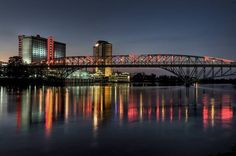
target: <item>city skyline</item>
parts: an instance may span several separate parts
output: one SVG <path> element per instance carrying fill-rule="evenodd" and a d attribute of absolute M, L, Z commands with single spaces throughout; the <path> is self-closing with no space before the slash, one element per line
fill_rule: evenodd
<path fill-rule="evenodd" d="M 215 155 L 222 156 L 236 156 L 236 32 L 236 0 L 19 0 L 0 0 L 0 133 L 0 156 L 21 156 L 30 155 L 49 156 L 86 155 L 93 156 L 104 155 L 141 156 L 145 155 L 180 156 L 184 155 L 199 156 Z"/>
<path fill-rule="evenodd" d="M 18 35 L 19 47 L 19 56 L 22 57 L 23 62 L 30 63 L 34 63 L 44 61 L 50 62 L 57 58 L 64 58 L 66 55 L 66 45 L 67 44 L 56 41 L 55 41 L 53 36 L 50 36 L 46 38 L 39 36 L 41 35 L 34 36 L 30 36 L 20 35 L 19 37 Z"/>
<path fill-rule="evenodd" d="M 236 24 L 235 16 L 236 0 L 231 0 L 221 1 L 223 0 L 191 1 L 183 0 L 178 2 L 171 0 L 163 1 L 165 0 L 132 1 L 134 0 L 127 1 L 121 0 L 110 3 L 106 0 L 98 2 L 93 0 L 85 1 L 81 1 L 69 0 L 66 4 L 61 0 L 48 2 L 45 0 L 38 2 L 24 0 L 20 3 L 15 0 L 7 1 L 1 0 L 0 11 L 0 22 L 1 26 L 0 33 L 0 45 L 1 61 L 7 61 L 10 56 L 17 55 L 18 50 L 18 40 L 17 36 L 21 34 L 32 35 L 53 36 L 59 40 L 65 42 L 68 46 L 67 55 L 93 55 L 93 44 L 98 40 L 106 40 L 113 43 L 113 54 L 127 54 L 131 53 L 140 54 L 152 53 L 150 54 L 165 53 L 199 55 L 199 56 L 206 55 L 231 59 L 236 59 L 236 47 L 235 43 L 236 37 L 236 33 L 235 28 Z"/>

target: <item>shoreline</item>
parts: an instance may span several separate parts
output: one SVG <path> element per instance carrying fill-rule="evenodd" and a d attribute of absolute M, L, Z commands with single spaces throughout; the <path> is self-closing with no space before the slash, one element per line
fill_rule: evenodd
<path fill-rule="evenodd" d="M 36 78 L 0 78 L 0 86 L 17 86 L 34 85 L 38 86 L 37 85 L 41 86 L 42 85 L 51 86 L 55 86 L 78 85 L 92 85 L 97 84 L 101 85 L 112 84 L 130 84 L 133 86 L 182 86 L 186 85 L 182 82 L 164 81 L 140 81 L 120 82 L 116 82 L 102 81 L 74 79 L 70 80 L 71 79 L 60 79 L 52 78 L 48 79 Z M 236 85 L 235 80 L 213 80 L 215 81 L 210 80 L 208 81 L 200 81 L 196 83 L 201 84 L 229 84 Z"/>

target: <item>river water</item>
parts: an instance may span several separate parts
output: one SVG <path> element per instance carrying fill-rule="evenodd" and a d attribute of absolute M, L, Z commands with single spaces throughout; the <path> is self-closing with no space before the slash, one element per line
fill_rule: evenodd
<path fill-rule="evenodd" d="M 55 155 L 147 155 L 161 155 L 165 156 L 178 155 L 206 155 L 230 151 L 232 146 L 236 143 L 236 119 L 235 115 L 236 99 L 236 88 L 232 85 L 223 84 L 221 85 L 196 85 L 189 88 L 182 86 L 153 86 L 135 87 L 128 84 L 115 84 L 102 86 L 98 85 L 86 86 L 66 86 L 62 87 L 36 86 L 29 86 L 24 88 L 0 87 L 0 156 Z"/>

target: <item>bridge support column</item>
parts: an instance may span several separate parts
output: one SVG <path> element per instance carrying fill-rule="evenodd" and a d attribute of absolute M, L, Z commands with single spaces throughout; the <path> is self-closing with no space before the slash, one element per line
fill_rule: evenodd
<path fill-rule="evenodd" d="M 191 87 L 189 86 L 193 85 L 193 83 L 190 79 L 186 79 L 184 83 L 186 87 Z"/>

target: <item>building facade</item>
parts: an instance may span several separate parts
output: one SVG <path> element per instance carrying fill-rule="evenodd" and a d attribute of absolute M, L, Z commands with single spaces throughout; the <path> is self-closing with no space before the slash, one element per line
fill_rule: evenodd
<path fill-rule="evenodd" d="M 93 56 L 96 57 L 97 63 L 98 64 L 111 64 L 112 62 L 112 57 L 111 59 L 112 53 L 112 44 L 106 41 L 99 40 L 99 42 L 98 40 L 93 48 Z M 97 72 L 101 72 L 105 76 L 111 76 L 112 74 L 112 68 L 110 67 L 106 67 L 104 68 L 96 68 L 95 70 L 96 74 Z"/>
<path fill-rule="evenodd" d="M 39 35 L 35 36 L 33 36 L 19 35 L 18 38 L 19 46 L 18 50 L 19 52 L 19 56 L 22 57 L 24 63 L 29 63 L 27 64 L 34 63 L 40 63 L 41 61 L 45 61 L 49 63 L 49 62 L 53 62 L 54 58 L 61 58 L 66 56 L 66 44 L 55 41 L 54 42 L 54 38 L 51 36 L 47 38 L 40 37 Z"/>

